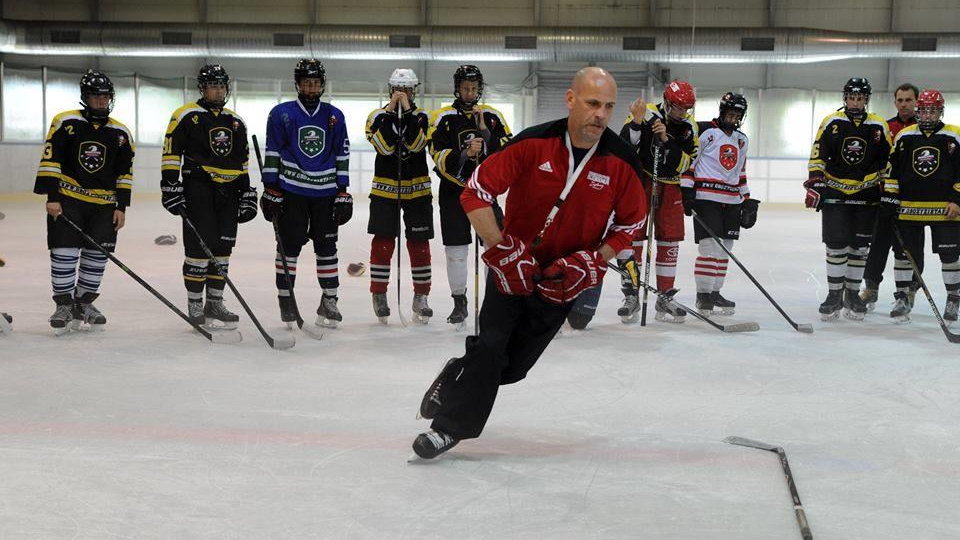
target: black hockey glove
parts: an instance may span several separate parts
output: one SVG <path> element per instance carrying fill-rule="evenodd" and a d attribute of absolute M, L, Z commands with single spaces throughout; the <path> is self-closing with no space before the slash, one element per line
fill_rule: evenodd
<path fill-rule="evenodd" d="M 752 228 L 757 221 L 758 209 L 760 203 L 757 199 L 748 198 L 742 202 L 740 210 L 740 224 L 742 228 L 747 229 Z"/>
<path fill-rule="evenodd" d="M 254 187 L 250 187 L 240 195 L 238 218 L 239 223 L 245 223 L 254 219 L 257 215 L 257 191 Z"/>
<path fill-rule="evenodd" d="M 162 204 L 168 212 L 175 216 L 183 215 L 186 209 L 186 204 L 183 185 L 180 181 L 161 181 Z"/>
<path fill-rule="evenodd" d="M 685 216 L 692 216 L 695 209 L 696 211 L 696 193 L 695 188 L 689 187 L 682 187 L 681 189 L 684 212 Z"/>
<path fill-rule="evenodd" d="M 900 202 L 895 196 L 885 193 L 880 197 L 880 207 L 878 213 L 878 220 L 889 221 L 895 219 L 899 212 Z"/>
<path fill-rule="evenodd" d="M 260 199 L 260 205 L 262 210 L 262 214 L 265 220 L 271 222 L 283 213 L 283 205 L 284 195 L 282 191 L 272 187 L 266 187 Z"/>
<path fill-rule="evenodd" d="M 338 226 L 343 226 L 351 219 L 353 212 L 353 200 L 352 195 L 345 191 L 341 191 L 336 197 L 334 201 L 334 211 L 333 209 L 334 219 Z"/>

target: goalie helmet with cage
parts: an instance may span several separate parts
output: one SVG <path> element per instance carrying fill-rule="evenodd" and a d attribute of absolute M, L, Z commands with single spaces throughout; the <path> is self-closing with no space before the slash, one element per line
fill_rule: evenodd
<path fill-rule="evenodd" d="M 325 90 L 326 77 L 324 65 L 320 60 L 313 58 L 304 58 L 299 60 L 294 71 L 294 78 L 297 86 L 298 96 L 301 101 L 308 105 L 316 104 L 322 96 Z M 319 79 L 321 84 L 320 93 L 306 93 L 300 88 L 300 84 L 305 79 Z"/>
<path fill-rule="evenodd" d="M 103 121 L 107 119 L 112 111 L 114 105 L 115 91 L 113 83 L 106 75 L 99 71 L 93 70 L 88 70 L 82 77 L 79 84 L 80 88 L 81 102 L 84 108 L 85 113 L 90 119 Z M 109 100 L 106 108 L 95 108 L 90 104 L 89 97 L 94 96 L 104 96 L 108 96 Z"/>
<path fill-rule="evenodd" d="M 219 64 L 209 64 L 202 67 L 199 72 L 197 78 L 197 86 L 201 94 L 205 94 L 206 89 L 210 86 L 217 85 L 221 85 L 226 89 L 222 100 L 216 103 L 210 104 L 217 107 L 223 107 L 225 104 L 230 92 L 230 77 L 224 68 Z"/>
<path fill-rule="evenodd" d="M 719 108 L 719 115 L 718 122 L 721 128 L 725 130 L 736 130 L 740 128 L 747 112 L 747 100 L 743 95 L 731 92 L 728 92 L 721 97 Z M 735 121 L 731 123 L 726 122 L 726 112 L 736 112 L 740 114 Z"/>
<path fill-rule="evenodd" d="M 933 89 L 924 89 L 917 98 L 917 106 L 916 111 L 918 119 L 918 127 L 923 131 L 933 131 L 942 118 L 944 110 L 944 97 L 940 91 Z"/>
<path fill-rule="evenodd" d="M 454 95 L 459 102 L 466 108 L 472 108 L 479 102 L 482 96 L 484 88 L 484 81 L 483 74 L 477 66 L 465 64 L 458 67 L 454 74 Z M 476 97 L 468 102 L 461 97 L 460 86 L 462 81 L 470 81 L 478 83 Z"/>
<path fill-rule="evenodd" d="M 872 92 L 872 88 L 870 83 L 866 78 L 858 77 L 853 77 L 847 81 L 843 88 L 844 109 L 847 114 L 853 116 L 857 116 L 865 114 Z M 856 108 L 852 108 L 847 105 L 847 98 L 853 95 L 861 95 L 865 97 L 864 106 L 862 109 Z"/>

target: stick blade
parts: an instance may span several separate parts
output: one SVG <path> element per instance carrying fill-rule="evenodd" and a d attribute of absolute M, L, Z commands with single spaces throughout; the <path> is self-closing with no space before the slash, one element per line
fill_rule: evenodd
<path fill-rule="evenodd" d="M 321 340 L 324 336 L 324 332 L 323 328 L 317 325 L 313 324 L 305 324 L 300 328 L 306 335 L 313 339 L 317 340 Z"/>
<path fill-rule="evenodd" d="M 283 336 L 277 337 L 272 337 L 272 341 L 270 345 L 273 349 L 280 350 L 285 350 L 294 347 L 296 341 L 294 337 L 290 335 Z"/>
<path fill-rule="evenodd" d="M 760 328 L 759 324 L 751 321 L 752 322 L 745 322 L 729 324 L 722 325 L 722 330 L 727 333 L 744 332 L 751 332 L 758 331 Z"/>
<path fill-rule="evenodd" d="M 722 441 L 729 444 L 742 446 L 765 450 L 767 451 L 776 452 L 780 449 L 778 446 L 773 445 L 759 441 L 743 437 L 735 436 L 729 436 Z"/>
<path fill-rule="evenodd" d="M 212 343 L 221 344 L 234 344 L 242 342 L 242 334 L 238 331 L 212 331 L 209 338 Z"/>
<path fill-rule="evenodd" d="M 810 334 L 815 333 L 812 324 L 808 323 L 799 323 L 796 325 L 796 329 L 798 332 Z"/>

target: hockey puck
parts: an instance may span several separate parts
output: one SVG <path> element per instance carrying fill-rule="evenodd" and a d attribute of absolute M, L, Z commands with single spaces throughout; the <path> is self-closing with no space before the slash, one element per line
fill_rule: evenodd
<path fill-rule="evenodd" d="M 174 245 L 177 243 L 177 239 L 175 235 L 160 235 L 155 240 L 155 244 L 160 245 Z"/>
<path fill-rule="evenodd" d="M 355 263 L 350 263 L 347 268 L 347 273 L 350 275 L 355 277 L 363 275 L 365 273 L 366 267 L 363 262 L 359 262 Z"/>

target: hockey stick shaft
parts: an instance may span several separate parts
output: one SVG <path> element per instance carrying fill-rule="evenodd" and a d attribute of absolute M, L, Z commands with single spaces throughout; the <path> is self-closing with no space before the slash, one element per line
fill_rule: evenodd
<path fill-rule="evenodd" d="M 729 256 L 775 308 L 794 329 L 806 333 L 813 333 L 812 325 L 808 324 L 798 324 L 788 315 L 766 290 L 733 253 L 728 249 L 717 235 L 706 223 L 694 209 L 692 216 L 724 252 Z"/>
<path fill-rule="evenodd" d="M 278 218 L 275 216 L 271 220 L 284 274 L 287 284 L 289 293 L 297 320 L 298 327 L 303 329 L 304 321 L 300 313 L 294 292 L 294 283 L 291 276 L 284 248 L 279 230 Z M 256 135 L 252 135 L 252 140 L 262 180 L 264 166 L 260 148 Z"/>
<path fill-rule="evenodd" d="M 960 343 L 960 335 L 954 333 L 950 331 L 939 310 L 922 276 L 915 259 L 909 250 L 905 246 L 899 227 L 895 221 L 892 226 L 897 241 L 899 242 L 901 249 L 911 265 L 914 275 L 919 283 L 930 306 L 932 311 L 947 339 L 952 343 Z"/>
<path fill-rule="evenodd" d="M 181 318 L 189 324 L 207 339 L 213 341 L 214 337 L 212 333 L 194 322 L 184 313 L 138 275 L 106 249 L 94 240 L 75 223 L 62 213 L 56 218 L 63 220 L 71 227 L 91 246 L 98 250 L 127 274 L 138 283 Z"/>
<path fill-rule="evenodd" d="M 474 292 L 474 335 L 479 336 L 479 296 L 480 276 L 479 263 L 480 265 L 479 253 L 480 245 L 478 233 L 475 230 L 474 235 Z"/>
<path fill-rule="evenodd" d="M 657 182 L 659 159 L 660 161 L 660 145 L 654 142 L 654 153 L 651 178 L 651 191 L 649 199 L 646 232 L 646 243 L 644 270 L 644 282 L 649 283 L 652 263 L 653 237 L 655 214 L 658 203 Z M 641 314 L 641 326 L 645 326 L 648 304 L 648 290 L 644 289 L 642 301 Z"/>
<path fill-rule="evenodd" d="M 402 309 L 401 297 L 402 239 L 403 235 L 402 206 L 402 191 L 401 187 L 402 181 L 402 151 L 404 143 L 405 133 L 403 122 L 403 106 L 398 101 L 397 106 L 398 127 L 397 131 L 398 137 L 395 149 L 395 154 L 397 162 L 397 231 L 396 249 L 397 259 L 396 290 L 398 315 L 401 322 L 401 326 L 406 327 L 407 325 Z"/>
<path fill-rule="evenodd" d="M 799 526 L 801 531 L 802 538 L 805 540 L 812 540 L 812 535 L 798 492 L 795 481 L 790 468 L 785 451 L 782 447 L 777 447 L 776 451 L 793 501 L 795 514 Z"/>

